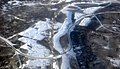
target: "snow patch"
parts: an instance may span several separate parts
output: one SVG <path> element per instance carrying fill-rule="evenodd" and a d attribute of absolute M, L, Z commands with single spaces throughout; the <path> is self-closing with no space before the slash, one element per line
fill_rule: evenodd
<path fill-rule="evenodd" d="M 62 25 L 62 23 L 58 23 L 60 22 L 56 23 L 54 26 L 54 29 L 60 29 L 60 28 Z"/>
<path fill-rule="evenodd" d="M 90 14 L 88 15 L 92 14 L 99 9 L 103 7 L 91 7 L 89 8 L 88 8 L 83 11 L 85 14 Z"/>
<path fill-rule="evenodd" d="M 67 14 L 69 12 L 67 11 L 76 12 L 82 13 L 83 11 L 81 8 L 75 5 L 73 4 L 75 3 L 68 5 L 64 7 L 61 11 L 62 13 Z"/>
<path fill-rule="evenodd" d="M 42 58 L 46 57 L 50 55 L 50 50 L 47 49 L 43 46 L 39 44 L 36 44 L 38 43 L 34 40 L 27 38 L 23 37 L 19 39 L 21 41 L 27 44 L 24 45 L 20 47 L 28 50 L 28 55 L 34 57 L 38 57 Z M 51 61 L 50 59 L 37 59 L 35 60 L 28 60 L 27 64 L 25 64 L 25 67 L 35 68 L 36 67 L 42 66 L 43 67 L 49 65 L 50 65 Z M 28 45 L 29 45 L 29 46 L 28 47 Z M 30 46 L 31 46 L 31 47 L 30 48 Z"/>
<path fill-rule="evenodd" d="M 120 67 L 120 59 L 116 58 L 108 58 L 113 66 L 118 67 Z"/>
<path fill-rule="evenodd" d="M 8 4 L 13 5 L 17 6 L 15 5 L 21 5 L 23 3 L 20 1 L 13 0 L 15 1 L 8 1 Z"/>
<path fill-rule="evenodd" d="M 19 48 L 22 48 L 28 50 L 29 50 L 29 46 L 26 44 L 23 45 Z"/>
<path fill-rule="evenodd" d="M 32 69 L 35 68 L 36 69 L 38 67 L 43 67 L 44 69 L 45 66 L 49 66 L 51 63 L 51 59 L 39 59 L 39 58 L 43 58 L 47 57 L 51 55 L 50 53 L 51 53 L 49 49 L 48 50 L 45 46 L 41 46 L 43 45 L 37 43 L 37 40 L 41 40 L 47 36 L 41 34 L 48 34 L 46 31 L 46 30 L 51 29 L 51 24 L 50 19 L 47 19 L 46 17 L 46 21 L 39 21 L 32 26 L 27 29 L 24 31 L 19 33 L 19 35 L 24 36 L 18 39 L 18 40 L 26 44 L 20 47 L 28 50 L 28 55 L 32 57 L 40 57 L 36 59 L 32 59 L 34 60 L 28 59 L 30 60 L 26 63 L 28 64 L 24 64 L 25 67 L 28 67 Z M 54 28 L 59 29 L 61 27 L 61 23 L 59 23 L 57 22 L 54 26 Z M 58 57 L 60 57 L 59 55 Z"/>
<path fill-rule="evenodd" d="M 110 48 L 108 46 L 104 46 L 103 48 L 109 50 Z"/>
<path fill-rule="evenodd" d="M 53 62 L 53 68 L 55 69 L 59 69 L 59 67 L 57 63 L 58 62 Z"/>
<path fill-rule="evenodd" d="M 70 66 L 70 64 L 69 57 L 65 54 L 62 55 L 62 60 L 61 69 L 71 69 Z"/>
<path fill-rule="evenodd" d="M 33 39 L 40 40 L 44 39 L 45 37 L 46 36 L 42 35 L 42 31 L 43 32 L 46 30 L 51 28 L 49 24 L 47 24 L 49 23 L 44 21 L 40 21 L 38 22 L 33 26 L 24 31 L 19 33 L 19 35 Z"/>
<path fill-rule="evenodd" d="M 25 3 L 22 5 L 29 6 L 33 6 L 37 4 L 35 3 Z"/>
<path fill-rule="evenodd" d="M 82 26 L 89 26 L 87 25 L 91 22 L 91 18 L 84 18 L 80 23 L 79 25 Z"/>
<path fill-rule="evenodd" d="M 74 19 L 78 19 L 85 14 L 77 12 L 76 11 Z"/>
<path fill-rule="evenodd" d="M 92 7 L 84 9 L 83 13 L 89 15 L 91 15 L 95 13 L 95 11 L 96 11 L 101 8 L 103 7 Z M 82 26 L 89 26 L 87 25 L 91 22 L 91 18 L 89 17 L 84 18 L 82 21 L 81 21 L 79 25 Z M 79 13 L 81 15 L 75 15 L 75 17 L 79 18 L 83 15 Z M 78 13 L 77 12 L 77 14 L 78 14 Z"/>
<path fill-rule="evenodd" d="M 59 9 L 57 8 L 53 8 L 50 10 L 56 11 Z"/>

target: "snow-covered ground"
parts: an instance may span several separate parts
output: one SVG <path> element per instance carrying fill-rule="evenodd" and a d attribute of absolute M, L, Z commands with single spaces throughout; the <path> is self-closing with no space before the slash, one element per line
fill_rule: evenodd
<path fill-rule="evenodd" d="M 51 34 L 46 33 L 46 30 L 51 29 L 52 29 L 51 27 L 50 20 L 48 19 L 45 20 L 47 21 L 39 21 L 29 28 L 24 31 L 19 33 L 19 35 L 23 36 L 20 39 L 19 37 L 19 41 L 21 41 L 26 44 L 21 47 L 22 48 L 27 49 L 28 51 L 28 55 L 35 57 L 38 57 L 43 58 L 51 55 L 51 54 L 50 50 L 40 44 L 37 43 L 37 40 L 41 41 L 42 40 L 46 37 L 49 37 L 47 36 Z M 68 31 L 69 26 L 72 26 L 69 24 L 73 22 L 69 19 L 71 19 L 71 11 L 73 11 L 77 9 L 77 10 L 81 10 L 81 9 L 75 6 L 71 10 L 70 6 L 71 8 L 70 4 L 67 8 L 69 9 L 66 10 L 67 11 L 67 15 L 68 17 L 67 21 L 63 23 L 62 27 L 61 28 L 61 23 L 57 23 L 54 25 L 54 29 L 56 29 L 60 28 L 58 32 L 54 37 L 53 39 L 55 40 L 53 40 L 54 44 L 54 48 L 60 53 L 64 53 L 64 48 L 63 50 L 59 41 L 60 37 L 61 37 L 67 33 Z M 32 69 L 37 67 L 41 67 L 45 68 L 43 67 L 48 66 L 51 64 L 51 59 L 32 59 L 34 60 L 29 59 L 27 63 L 28 64 L 26 64 L 23 66 L 30 67 Z M 90 15 L 92 14 L 97 10 L 101 8 L 104 8 L 102 7 L 90 7 L 92 8 L 88 8 L 83 10 L 82 9 L 83 13 L 76 12 L 75 15 L 75 19 L 78 19 L 85 14 Z M 68 65 L 68 69 L 70 67 L 69 64 L 69 57 L 65 54 L 63 54 L 62 57 L 63 58 L 62 63 L 63 63 L 61 67 L 63 67 L 63 69 L 65 69 Z M 87 17 L 89 18 L 84 18 L 80 23 L 79 25 L 83 26 L 87 26 L 88 24 L 89 23 L 90 23 L 91 18 Z M 115 67 L 116 66 L 120 66 L 120 62 L 119 59 L 109 59 Z M 17 5 L 22 5 L 22 3 L 18 1 L 9 1 L 8 4 Z M 31 6 L 35 5 L 35 3 L 26 3 L 23 5 Z M 62 10 L 62 12 L 66 12 L 65 11 L 65 10 Z M 72 0 L 68 0 L 67 2 L 71 1 Z M 6 9 L 5 7 L 4 10 Z M 64 0 L 60 0 L 62 1 Z M 64 8 L 66 9 L 66 7 Z M 69 14 L 68 12 L 69 10 Z"/>
<path fill-rule="evenodd" d="M 41 46 L 43 45 L 37 43 L 37 40 L 42 40 L 46 37 L 48 37 L 42 34 L 49 34 L 45 32 L 46 30 L 51 29 L 50 20 L 48 19 L 45 20 L 47 21 L 39 21 L 29 28 L 24 31 L 19 33 L 19 35 L 24 36 L 20 38 L 19 37 L 19 41 L 21 41 L 26 44 L 20 47 L 28 50 L 28 55 L 34 57 L 39 57 L 38 59 L 33 59 L 33 60 L 30 59 L 26 62 L 28 63 L 23 66 L 28 67 L 32 69 L 35 68 L 36 69 L 38 67 L 42 67 L 49 66 L 51 63 L 51 59 L 39 59 L 40 58 L 44 58 L 50 56 L 51 54 L 49 53 L 51 53 L 49 49 L 48 50 L 45 46 Z M 55 29 L 58 29 L 61 25 L 61 23 L 56 23 L 54 26 Z"/>

